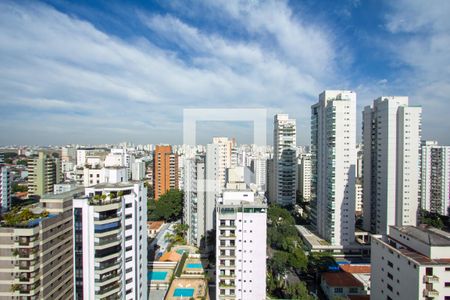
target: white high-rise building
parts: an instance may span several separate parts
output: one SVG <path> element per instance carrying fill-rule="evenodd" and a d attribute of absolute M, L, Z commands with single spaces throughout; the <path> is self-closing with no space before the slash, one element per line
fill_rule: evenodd
<path fill-rule="evenodd" d="M 318 234 L 334 245 L 348 245 L 354 242 L 355 220 L 355 188 L 356 166 L 356 93 L 352 91 L 336 90 L 327 90 L 319 95 L 319 102 L 312 106 L 311 133 L 311 153 L 313 178 L 312 209 L 312 215 L 313 224 Z"/>
<path fill-rule="evenodd" d="M 205 189 L 206 193 L 205 210 L 205 232 L 214 229 L 214 212 L 216 200 L 220 195 L 226 183 L 226 170 L 231 167 L 231 155 L 235 140 L 224 137 L 215 137 L 212 144 L 208 144 L 206 148 L 206 176 Z"/>
<path fill-rule="evenodd" d="M 9 166 L 4 166 L 0 165 L 0 204 L 1 212 L 5 212 L 10 210 L 11 206 L 11 202 L 12 184 L 13 179 L 11 171 Z"/>
<path fill-rule="evenodd" d="M 100 183 L 85 189 L 85 197 L 73 200 L 74 218 L 74 239 L 75 299 L 147 299 L 147 201 L 146 197 L 147 191 L 142 181 L 122 182 Z"/>
<path fill-rule="evenodd" d="M 408 105 L 408 97 L 389 96 L 389 97 L 382 96 L 374 101 L 372 106 L 365 107 L 363 114 L 363 141 L 364 145 L 363 174 L 363 225 L 365 230 L 375 233 L 386 234 L 390 226 L 416 225 L 417 217 L 419 190 L 419 166 L 420 158 L 419 153 L 421 129 L 421 107 Z"/>
<path fill-rule="evenodd" d="M 400 300 L 421 299 L 426 300 L 430 299 L 441 300 L 449 299 L 450 295 L 449 287 L 450 277 L 450 237 L 448 233 L 436 229 L 410 226 L 390 226 L 388 235 L 377 236 L 373 234 L 371 244 L 371 299 L 383 299 Z"/>
<path fill-rule="evenodd" d="M 259 191 L 264 192 L 267 190 L 266 184 L 267 180 L 267 159 L 263 159 L 260 158 L 252 160 L 251 165 L 255 178 L 255 183 Z"/>
<path fill-rule="evenodd" d="M 219 202 L 216 209 L 216 221 L 217 225 L 216 236 L 216 299 L 239 299 L 243 300 L 250 299 L 261 300 L 266 299 L 266 256 L 267 206 L 265 198 L 255 194 L 249 190 L 226 190 Z"/>
<path fill-rule="evenodd" d="M 312 178 L 311 167 L 311 155 L 306 153 L 305 154 L 301 154 L 298 160 L 298 188 L 299 192 L 303 199 L 303 201 L 307 202 L 311 200 L 311 182 Z"/>
<path fill-rule="evenodd" d="M 421 148 L 421 195 L 420 200 L 421 208 L 428 211 L 442 215 L 450 215 L 450 146 L 440 146 L 434 141 L 423 141 Z"/>
<path fill-rule="evenodd" d="M 187 234 L 187 242 L 200 248 L 202 239 L 205 235 L 205 230 L 206 226 L 205 221 L 205 160 L 204 156 L 197 156 L 199 157 L 186 159 L 184 162 L 184 188 L 185 186 L 184 195 L 184 205 L 183 222 L 189 226 Z"/>
<path fill-rule="evenodd" d="M 289 119 L 288 114 L 278 114 L 274 116 L 274 167 L 275 179 L 274 190 L 272 193 L 272 199 L 268 199 L 272 202 L 282 205 L 286 205 L 295 204 L 296 199 L 297 173 L 297 161 L 296 152 L 297 148 L 296 141 L 296 123 L 295 119 Z"/>

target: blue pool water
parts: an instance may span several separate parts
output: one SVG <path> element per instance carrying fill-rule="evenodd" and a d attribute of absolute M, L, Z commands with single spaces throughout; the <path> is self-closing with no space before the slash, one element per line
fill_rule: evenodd
<path fill-rule="evenodd" d="M 165 280 L 167 276 L 168 271 L 149 271 L 148 274 L 148 280 Z"/>
<path fill-rule="evenodd" d="M 192 297 L 194 293 L 194 288 L 176 288 L 174 291 L 173 296 L 176 297 Z"/>
<path fill-rule="evenodd" d="M 177 253 L 181 255 L 187 250 L 181 249 L 178 250 L 176 250 Z"/>
<path fill-rule="evenodd" d="M 200 263 L 189 263 L 188 265 L 187 263 L 187 268 L 193 269 L 197 269 L 202 268 L 202 264 Z"/>

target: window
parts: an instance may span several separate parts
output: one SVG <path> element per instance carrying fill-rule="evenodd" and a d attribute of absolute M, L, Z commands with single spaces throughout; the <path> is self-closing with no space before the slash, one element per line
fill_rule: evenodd
<path fill-rule="evenodd" d="M 343 293 L 343 288 L 339 287 L 340 288 L 334 288 L 334 292 L 337 293 Z"/>
<path fill-rule="evenodd" d="M 393 263 L 389 261 L 388 262 L 388 266 L 392 268 L 393 268 Z"/>
<path fill-rule="evenodd" d="M 358 293 L 358 288 L 353 287 L 349 289 L 349 293 L 354 294 Z"/>
<path fill-rule="evenodd" d="M 387 284 L 387 288 L 391 291 L 393 291 L 393 289 L 391 285 Z"/>

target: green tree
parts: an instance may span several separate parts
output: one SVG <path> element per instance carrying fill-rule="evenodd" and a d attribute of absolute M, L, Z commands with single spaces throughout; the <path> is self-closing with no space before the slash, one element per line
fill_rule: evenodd
<path fill-rule="evenodd" d="M 285 297 L 289 298 L 290 299 L 313 300 L 315 298 L 314 297 L 310 295 L 307 288 L 305 283 L 303 282 L 297 282 L 299 283 L 295 283 L 289 284 L 287 285 L 285 293 Z"/>
<path fill-rule="evenodd" d="M 182 215 L 183 207 L 183 192 L 177 189 L 173 189 L 160 196 L 160 197 L 157 201 L 150 199 L 148 203 L 148 218 L 153 221 L 158 220 L 163 220 L 168 222 L 172 222 L 181 219 Z"/>
<path fill-rule="evenodd" d="M 26 192 L 28 191 L 28 187 L 24 185 L 19 185 L 18 183 L 14 183 L 12 186 L 12 191 L 13 193 L 20 192 Z"/>

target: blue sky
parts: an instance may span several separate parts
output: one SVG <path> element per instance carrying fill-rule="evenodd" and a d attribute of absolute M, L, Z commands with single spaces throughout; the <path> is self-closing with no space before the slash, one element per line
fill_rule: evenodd
<path fill-rule="evenodd" d="M 362 108 L 381 95 L 405 95 L 410 97 L 410 104 L 423 106 L 423 138 L 437 140 L 442 144 L 450 144 L 449 104 L 450 86 L 450 20 L 446 14 L 450 9 L 450 1 L 426 1 L 404 0 L 392 1 L 358 0 L 328 1 L 257 1 L 208 0 L 204 1 L 160 1 L 127 2 L 111 1 L 10 1 L 0 1 L 0 141 L 0 145 L 17 144 L 113 143 L 124 141 L 139 143 L 182 143 L 182 114 L 184 108 L 266 108 L 268 113 L 268 132 L 272 131 L 272 115 L 279 112 L 288 113 L 297 119 L 299 144 L 309 144 L 310 107 L 323 89 L 349 89 L 358 92 L 358 129 Z M 211 122 L 198 127 L 199 142 L 204 143 L 213 135 L 236 135 L 239 142 L 250 143 L 252 126 L 248 122 L 230 123 Z"/>

